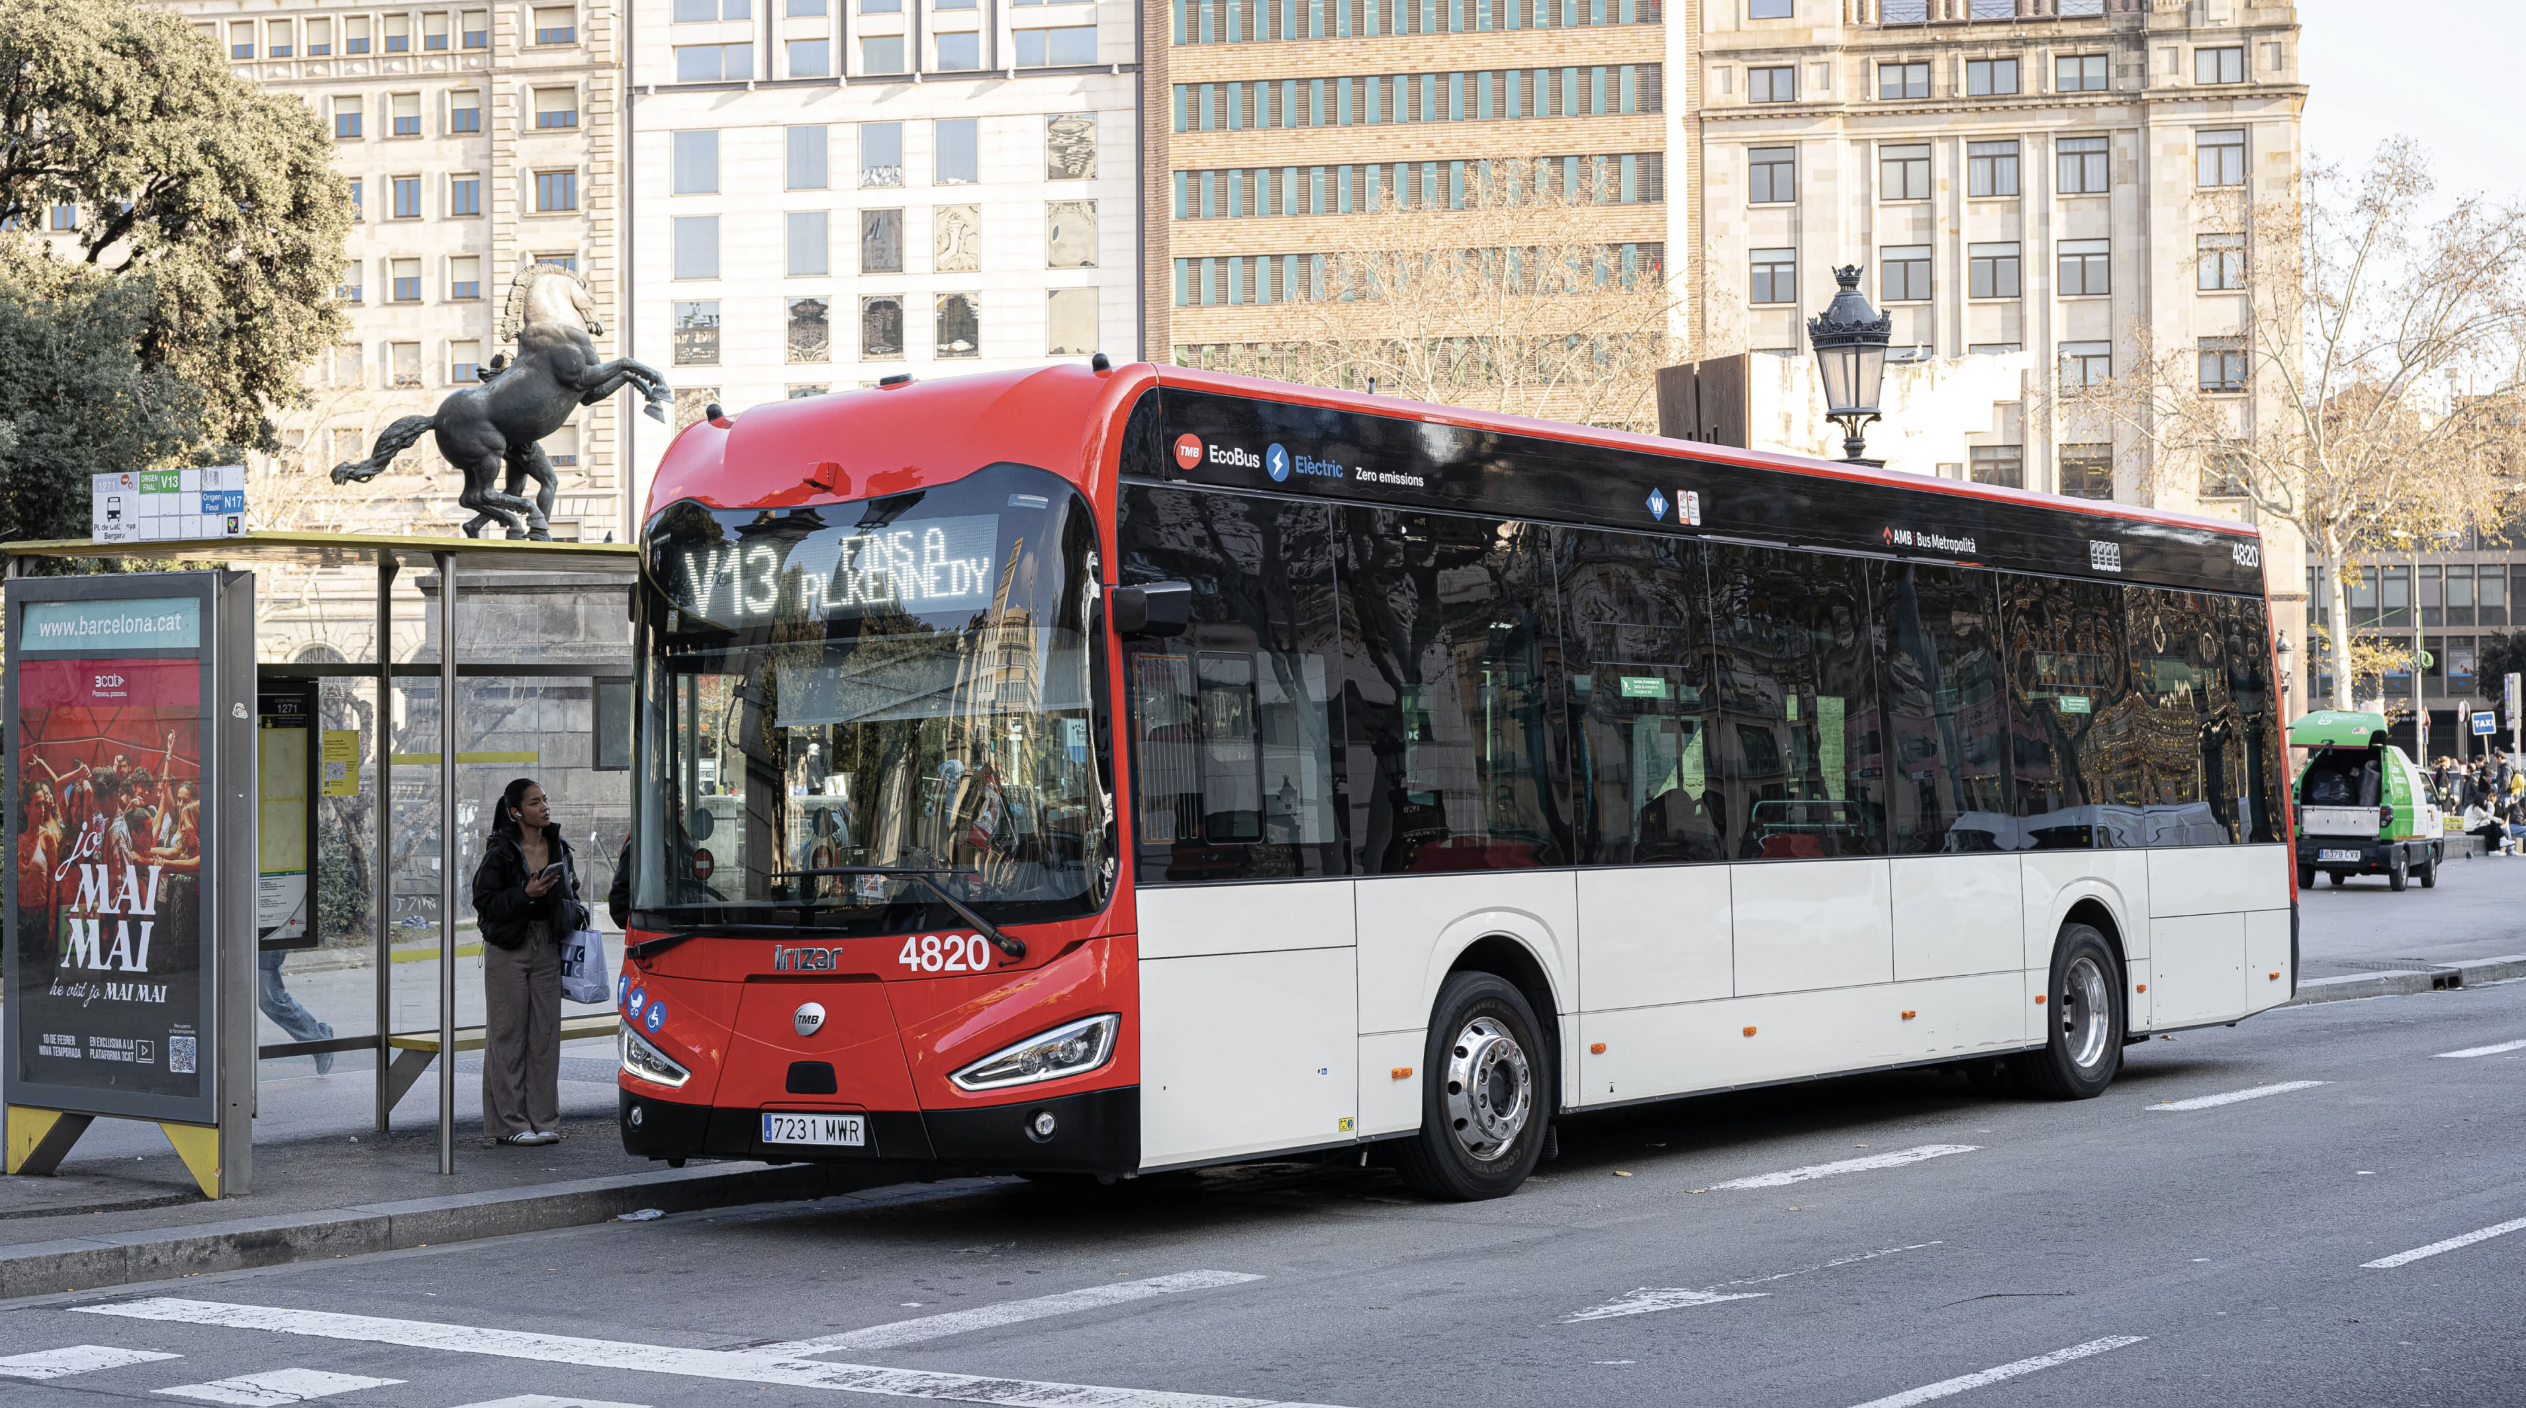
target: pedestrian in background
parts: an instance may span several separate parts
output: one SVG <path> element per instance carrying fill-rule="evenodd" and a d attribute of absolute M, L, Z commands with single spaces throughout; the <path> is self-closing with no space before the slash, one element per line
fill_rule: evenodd
<path fill-rule="evenodd" d="M 558 1075 L 561 986 L 560 949 L 568 934 L 588 924 L 588 913 L 580 898 L 571 849 L 550 816 L 549 798 L 534 780 L 520 777 L 507 785 L 473 882 L 473 899 L 483 940 L 486 1024 L 482 1098 L 485 1132 L 495 1143 L 532 1146 L 559 1142 Z"/>

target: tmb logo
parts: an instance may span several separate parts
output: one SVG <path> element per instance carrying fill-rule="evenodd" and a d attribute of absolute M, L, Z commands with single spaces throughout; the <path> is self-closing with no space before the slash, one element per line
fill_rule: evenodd
<path fill-rule="evenodd" d="M 1179 437 L 1174 443 L 1174 455 L 1180 470 L 1188 472 L 1200 466 L 1204 451 L 1203 443 L 1197 435 L 1188 433 Z"/>

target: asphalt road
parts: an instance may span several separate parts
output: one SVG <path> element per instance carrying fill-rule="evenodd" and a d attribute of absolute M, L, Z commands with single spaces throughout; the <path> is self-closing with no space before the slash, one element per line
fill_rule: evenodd
<path fill-rule="evenodd" d="M 1953 1398 L 1962 1405 L 2514 1405 L 2526 1400 L 2526 1161 L 2526 982 L 2457 992 L 2316 1005 L 2131 1048 L 2127 1076 L 2098 1101 L 2061 1105 L 1988 1095 L 1950 1075 L 1906 1073 L 1668 1104 L 1565 1124 L 1561 1155 L 1519 1196 L 1475 1206 L 1422 1203 L 1382 1169 L 1273 1164 L 1101 1188 L 994 1181 L 889 1190 L 821 1202 L 533 1235 L 0 1306 L 0 1367 L 10 1408 L 60 1408 L 112 1400 L 336 1403 L 372 1408 L 873 1404 L 883 1397 L 1144 1408 L 1261 1400 L 1371 1408 L 1480 1404 L 1885 1408 Z M 2454 1238 L 2512 1230 L 2397 1262 Z M 1855 1160 L 1878 1165 L 1777 1179 Z"/>

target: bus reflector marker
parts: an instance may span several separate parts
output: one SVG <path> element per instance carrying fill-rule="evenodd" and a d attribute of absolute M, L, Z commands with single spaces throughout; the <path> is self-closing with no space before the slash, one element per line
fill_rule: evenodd
<path fill-rule="evenodd" d="M 2136 985 L 2136 991 L 2144 994 L 2147 990 L 2147 983 L 2141 983 Z"/>
<path fill-rule="evenodd" d="M 2037 994 L 2034 999 L 2035 1005 L 2043 1005 L 2046 1000 L 2046 996 L 2041 994 Z"/>
<path fill-rule="evenodd" d="M 1393 1067 L 1390 1073 L 1392 1079 L 1399 1080 L 1409 1079 L 1413 1074 L 1413 1068 L 1408 1066 Z"/>
<path fill-rule="evenodd" d="M 1607 1047 L 1606 1043 L 1601 1042 L 1591 1043 L 1590 1050 L 1590 1054 L 1600 1055 L 1605 1054 Z"/>
<path fill-rule="evenodd" d="M 1906 1021 L 1914 1020 L 1917 1015 L 1916 1010 L 1902 1010 L 1901 1015 L 1902 1019 Z"/>
<path fill-rule="evenodd" d="M 1754 1026 L 1746 1026 L 1742 1030 L 1744 1037 L 1755 1037 L 1758 1029 Z"/>

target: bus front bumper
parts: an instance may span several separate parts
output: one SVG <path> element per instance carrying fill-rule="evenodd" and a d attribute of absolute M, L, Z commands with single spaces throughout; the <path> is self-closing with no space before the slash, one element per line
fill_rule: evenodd
<path fill-rule="evenodd" d="M 618 1124 L 627 1153 L 652 1159 L 733 1158 L 784 1161 L 932 1165 L 976 1172 L 1066 1172 L 1123 1175 L 1137 1171 L 1140 1155 L 1139 1100 L 1136 1085 L 999 1105 L 940 1110 L 866 1111 L 866 1144 L 859 1146 L 767 1144 L 762 1141 L 762 1108 L 723 1108 L 683 1103 L 618 1086 Z M 774 1107 L 799 1113 L 841 1113 L 800 1105 Z"/>

